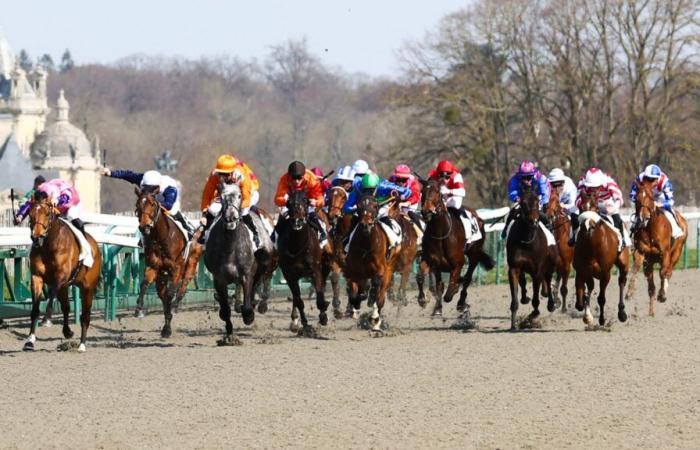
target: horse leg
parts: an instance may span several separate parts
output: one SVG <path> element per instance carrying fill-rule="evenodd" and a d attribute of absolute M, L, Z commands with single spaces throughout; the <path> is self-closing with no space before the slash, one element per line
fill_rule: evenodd
<path fill-rule="evenodd" d="M 36 332 L 37 321 L 40 315 L 40 302 L 43 291 L 43 279 L 38 276 L 32 275 L 31 278 L 32 304 L 32 308 L 30 316 L 30 332 L 28 337 L 24 344 L 23 350 L 28 351 L 34 350 L 34 344 L 36 341 L 35 331 Z"/>
<path fill-rule="evenodd" d="M 188 284 L 196 274 L 197 264 L 203 252 L 203 246 L 194 243 L 190 245 L 190 252 L 187 260 L 185 263 L 183 276 L 174 302 L 175 308 L 179 307 L 180 304 L 186 293 Z"/>
<path fill-rule="evenodd" d="M 330 274 L 330 278 L 332 287 L 333 296 L 332 300 L 333 314 L 336 319 L 341 319 L 343 315 L 341 310 L 340 289 L 340 268 L 337 264 L 333 264 L 332 270 Z"/>
<path fill-rule="evenodd" d="M 532 303 L 533 311 L 530 313 L 529 318 L 530 320 L 535 319 L 540 316 L 539 306 L 540 302 L 539 298 L 541 293 L 540 291 L 542 283 L 541 277 L 537 275 L 532 277 L 533 291 Z"/>
<path fill-rule="evenodd" d="M 521 271 L 519 276 L 519 280 L 518 280 L 521 291 L 521 296 L 520 303 L 524 305 L 530 303 L 531 299 L 527 296 L 527 281 L 525 273 Z"/>
<path fill-rule="evenodd" d="M 605 294 L 608 285 L 610 280 L 610 270 L 602 272 L 601 275 L 599 286 L 598 303 L 600 311 L 599 316 L 599 325 L 605 325 L 605 319 L 604 310 L 606 301 Z"/>
<path fill-rule="evenodd" d="M 372 314 L 372 331 L 381 332 L 383 306 L 384 306 L 386 296 L 386 292 L 391 282 L 393 274 L 389 268 L 385 268 L 385 272 L 381 278 L 377 299 L 374 305 L 374 308 Z"/>
<path fill-rule="evenodd" d="M 555 292 L 552 288 L 552 278 L 553 274 L 550 272 L 545 275 L 545 279 L 544 284 L 547 288 L 547 292 L 546 294 L 548 299 L 547 308 L 550 313 L 555 311 L 556 307 L 554 297 L 554 292 Z"/>
<path fill-rule="evenodd" d="M 468 314 L 469 306 L 467 303 L 467 290 L 471 283 L 473 278 L 473 274 L 478 264 L 477 258 L 470 258 L 467 270 L 462 280 L 462 285 L 459 300 L 457 304 L 457 311 L 467 311 Z"/>
<path fill-rule="evenodd" d="M 291 320 L 290 329 L 293 333 L 299 330 L 299 320 L 301 320 L 301 324 L 305 329 L 308 325 L 308 322 L 304 312 L 304 305 L 300 290 L 298 278 L 293 278 L 291 277 L 287 279 L 288 285 L 293 297 L 293 310 Z M 295 310 L 298 315 L 296 318 Z"/>
<path fill-rule="evenodd" d="M 172 304 L 172 298 L 169 294 L 167 275 L 160 274 L 156 280 L 156 286 L 158 293 L 163 305 L 164 321 L 164 325 L 161 331 L 161 338 L 169 338 L 172 334 L 171 324 L 172 316 L 172 312 L 171 308 Z"/>
<path fill-rule="evenodd" d="M 63 326 L 62 331 L 65 338 L 68 339 L 72 338 L 74 334 L 71 330 L 69 324 L 69 320 L 70 304 L 68 296 L 68 286 L 64 286 L 57 292 L 57 296 L 60 302 L 61 307 L 63 315 Z"/>
<path fill-rule="evenodd" d="M 314 283 L 316 298 L 316 304 L 319 311 L 319 324 L 325 327 L 328 323 L 327 311 L 329 304 L 325 299 L 325 278 L 322 269 L 318 268 L 315 272 L 314 277 Z"/>
<path fill-rule="evenodd" d="M 243 295 L 242 318 L 245 325 L 250 325 L 254 322 L 255 316 L 255 310 L 253 306 L 254 286 L 254 278 L 251 273 L 244 276 L 241 284 L 242 286 Z"/>
<path fill-rule="evenodd" d="M 509 270 L 509 283 L 511 295 L 511 303 L 510 307 L 511 315 L 511 326 L 510 330 L 515 332 L 516 328 L 516 318 L 518 307 L 518 289 L 520 277 L 521 276 L 519 268 L 514 268 L 510 267 Z"/>
<path fill-rule="evenodd" d="M 619 275 L 618 276 L 619 296 L 618 309 L 618 320 L 621 322 L 626 322 L 627 318 L 627 315 L 625 311 L 624 298 L 624 289 L 627 279 L 628 269 L 628 265 L 627 264 L 623 265 L 619 265 L 618 268 Z"/>
<path fill-rule="evenodd" d="M 424 289 L 424 282 L 427 275 L 429 278 L 430 270 L 428 265 L 425 261 L 421 261 L 419 268 L 416 274 L 416 281 L 418 286 L 419 292 L 417 301 L 421 308 L 425 308 L 428 302 L 427 302 Z"/>
<path fill-rule="evenodd" d="M 144 277 L 140 284 L 136 307 L 135 310 L 135 317 L 139 318 L 143 318 L 145 316 L 144 311 L 144 297 L 148 287 L 151 284 L 155 281 L 157 273 L 156 269 L 147 266 L 144 273 Z"/>
<path fill-rule="evenodd" d="M 568 268 L 565 268 L 562 272 L 558 274 L 557 279 L 557 283 L 559 290 L 561 301 L 561 311 L 566 313 L 567 309 L 567 305 L 566 301 L 568 292 L 568 281 L 570 273 Z"/>
<path fill-rule="evenodd" d="M 242 312 L 242 305 L 243 303 L 241 299 L 241 287 L 237 284 L 235 284 L 233 290 L 233 294 L 230 300 L 233 300 L 233 309 L 235 313 L 241 314 Z"/>
<path fill-rule="evenodd" d="M 356 319 L 359 317 L 359 312 L 361 305 L 360 288 L 357 282 L 348 280 L 348 284 L 347 288 L 348 292 L 348 303 L 347 308 L 345 313 L 345 317 Z"/>
<path fill-rule="evenodd" d="M 231 341 L 233 333 L 233 327 L 231 319 L 231 309 L 228 297 L 228 287 L 227 283 L 217 280 L 215 276 L 214 285 L 216 292 L 216 299 L 219 304 L 219 316 L 221 320 L 225 322 L 225 334 L 224 341 Z"/>
<path fill-rule="evenodd" d="M 670 253 L 669 252 L 665 252 L 662 257 L 659 273 L 660 277 L 660 287 L 657 300 L 662 303 L 666 302 L 667 296 L 668 282 L 671 276 L 673 266 Z"/>
<path fill-rule="evenodd" d="M 644 273 L 647 279 L 648 290 L 649 300 L 649 315 L 654 318 L 655 314 L 656 291 L 653 274 L 653 264 L 649 261 L 644 262 Z"/>
<path fill-rule="evenodd" d="M 86 352 L 86 339 L 91 317 L 91 310 L 96 288 L 97 281 L 95 278 L 93 286 L 81 286 L 79 291 L 81 300 L 81 315 L 80 319 L 81 323 L 81 332 L 80 343 L 78 348 L 78 352 Z"/>
<path fill-rule="evenodd" d="M 401 272 L 401 280 L 399 285 L 398 294 L 398 301 L 401 306 L 407 306 L 408 304 L 407 296 L 406 292 L 408 283 L 410 277 L 411 269 L 411 264 L 406 264 Z"/>
<path fill-rule="evenodd" d="M 442 295 L 444 288 L 444 284 L 442 280 L 442 273 L 438 270 L 433 270 L 432 273 L 435 279 L 435 295 L 436 303 L 433 310 L 432 315 L 433 317 L 438 316 L 442 316 Z"/>
<path fill-rule="evenodd" d="M 41 322 L 41 326 L 48 328 L 52 326 L 53 300 L 54 302 L 55 293 L 51 291 L 48 292 L 47 302 L 44 317 Z"/>
<path fill-rule="evenodd" d="M 460 266 L 455 268 L 450 272 L 450 276 L 447 288 L 443 297 L 443 301 L 446 303 L 450 303 L 454 295 L 456 294 L 459 287 L 459 281 L 461 269 L 462 267 Z"/>
<path fill-rule="evenodd" d="M 633 251 L 633 263 L 632 272 L 630 276 L 630 280 L 625 298 L 627 300 L 631 299 L 635 291 L 635 289 L 637 274 L 642 266 L 645 260 L 644 255 L 638 250 Z"/>

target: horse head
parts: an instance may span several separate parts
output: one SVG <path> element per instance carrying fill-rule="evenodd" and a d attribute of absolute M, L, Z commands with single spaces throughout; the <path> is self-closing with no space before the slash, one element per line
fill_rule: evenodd
<path fill-rule="evenodd" d="M 594 193 L 590 193 L 584 189 L 581 193 L 581 200 L 579 208 L 581 212 L 590 211 L 598 213 L 599 211 L 597 197 Z"/>
<path fill-rule="evenodd" d="M 539 211 L 539 196 L 532 191 L 525 191 L 519 201 L 521 212 L 520 219 L 527 224 L 529 228 L 534 228 L 538 226 L 540 214 Z"/>
<path fill-rule="evenodd" d="M 559 190 L 553 189 L 551 193 L 550 198 L 548 203 L 545 207 L 545 216 L 549 219 L 550 223 L 554 223 L 556 219 L 564 215 L 564 212 L 561 206 L 559 194 Z"/>
<path fill-rule="evenodd" d="M 639 225 L 645 227 L 648 223 L 656 209 L 656 205 L 654 200 L 651 183 L 644 181 L 641 182 L 635 181 L 637 189 L 637 193 L 635 201 L 635 212 L 639 221 Z"/>
<path fill-rule="evenodd" d="M 359 200 L 357 207 L 357 212 L 359 219 L 359 224 L 361 228 L 368 232 L 376 222 L 379 210 L 379 206 L 375 197 L 371 195 L 365 195 Z"/>
<path fill-rule="evenodd" d="M 430 221 L 434 215 L 444 212 L 446 208 L 441 195 L 439 182 L 435 180 L 428 180 L 422 184 L 421 208 L 423 217 L 426 221 Z"/>
<path fill-rule="evenodd" d="M 288 212 L 293 231 L 299 231 L 307 223 L 308 215 L 309 202 L 304 191 L 297 191 L 292 193 L 287 202 Z"/>
<path fill-rule="evenodd" d="M 156 198 L 158 190 L 140 190 L 136 187 L 135 191 L 137 198 L 135 210 L 135 214 L 139 222 L 139 228 L 144 236 L 149 236 L 160 216 L 161 212 L 161 207 Z"/>
<path fill-rule="evenodd" d="M 338 220 L 343 214 L 343 208 L 348 198 L 348 193 L 342 186 L 335 186 L 328 191 L 328 219 L 331 226 L 335 226 Z"/>
<path fill-rule="evenodd" d="M 241 214 L 242 193 L 238 184 L 225 184 L 221 186 L 222 217 L 226 230 L 233 230 L 237 227 Z"/>
<path fill-rule="evenodd" d="M 30 234 L 33 247 L 38 248 L 42 246 L 55 219 L 56 215 L 54 207 L 50 202 L 47 194 L 42 191 L 36 191 L 34 195 L 32 206 L 29 212 Z"/>

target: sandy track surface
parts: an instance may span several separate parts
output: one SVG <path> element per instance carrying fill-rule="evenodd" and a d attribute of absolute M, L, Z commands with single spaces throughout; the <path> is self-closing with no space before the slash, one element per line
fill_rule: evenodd
<path fill-rule="evenodd" d="M 61 341 L 61 325 L 40 329 L 35 353 L 19 352 L 27 329 L 26 321 L 9 322 L 0 332 L 0 372 L 4 381 L 0 393 L 0 448 L 481 448 L 700 448 L 700 310 L 697 299 L 700 288 L 700 272 L 690 270 L 674 274 L 668 303 L 658 305 L 656 319 L 648 318 L 643 280 L 640 275 L 636 298 L 628 306 L 630 320 L 625 324 L 614 322 L 609 330 L 585 331 L 579 314 L 543 313 L 542 328 L 507 333 L 509 323 L 507 286 L 473 288 L 469 295 L 477 330 L 466 332 L 449 329 L 457 317 L 453 304 L 445 305 L 445 319 L 433 319 L 415 304 L 414 294 L 408 307 L 386 306 L 390 330 L 385 337 L 374 338 L 349 320 L 332 321 L 319 338 L 297 337 L 288 331 L 290 304 L 279 298 L 265 316 L 257 315 L 253 327 L 244 327 L 237 316 L 234 323 L 243 346 L 217 347 L 223 328 L 214 306 L 184 311 L 174 317 L 174 337 L 163 341 L 158 334 L 163 318 L 156 312 L 141 320 L 125 316 L 110 324 L 94 319 L 87 353 L 56 351 Z M 616 318 L 616 300 L 608 300 L 607 316 Z M 530 313 L 530 305 L 520 306 L 520 314 Z M 310 311 L 313 325 L 317 323 L 317 310 Z M 610 288 L 609 297 L 616 298 L 617 286 Z"/>

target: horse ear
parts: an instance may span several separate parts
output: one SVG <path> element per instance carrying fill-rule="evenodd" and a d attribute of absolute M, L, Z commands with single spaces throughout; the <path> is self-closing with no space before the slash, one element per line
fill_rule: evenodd
<path fill-rule="evenodd" d="M 135 187 L 134 190 L 135 194 L 137 197 L 141 195 L 141 191 L 140 191 L 139 187 Z"/>

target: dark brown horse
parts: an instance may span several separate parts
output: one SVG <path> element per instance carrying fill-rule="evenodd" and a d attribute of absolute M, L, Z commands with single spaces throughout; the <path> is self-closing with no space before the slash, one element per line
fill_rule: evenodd
<path fill-rule="evenodd" d="M 348 198 L 348 193 L 342 186 L 334 186 L 327 192 L 328 204 L 327 216 L 330 226 L 329 237 L 333 251 L 330 260 L 330 276 L 333 294 L 332 305 L 335 318 L 338 319 L 344 315 L 341 310 L 340 291 L 340 278 L 345 262 L 346 256 L 343 243 L 343 239 L 347 234 L 351 225 L 351 215 L 344 215 L 343 208 Z"/>
<path fill-rule="evenodd" d="M 560 293 L 562 305 L 561 309 L 564 313 L 567 309 L 566 299 L 568 292 L 567 286 L 573 260 L 574 248 L 568 244 L 570 238 L 572 227 L 571 220 L 562 207 L 560 203 L 559 194 L 557 190 L 553 189 L 549 202 L 546 207 L 546 215 L 552 225 L 559 255 L 558 263 L 555 269 L 557 275 L 556 280 L 557 285 L 552 291 L 556 301 L 557 291 Z"/>
<path fill-rule="evenodd" d="M 349 243 L 348 252 L 344 269 L 344 274 L 349 285 L 349 292 L 350 302 L 356 311 L 360 310 L 363 293 L 369 289 L 368 306 L 373 308 L 371 315 L 371 323 L 373 331 L 381 332 L 382 319 L 381 315 L 385 300 L 386 293 L 391 280 L 401 247 L 398 245 L 389 250 L 389 240 L 378 219 L 380 205 L 373 195 L 364 195 L 357 204 L 358 224 L 353 232 Z M 395 208 L 396 197 L 389 200 L 394 203 Z"/>
<path fill-rule="evenodd" d="M 467 290 L 472 280 L 473 272 L 480 263 L 487 271 L 494 267 L 494 261 L 483 249 L 486 234 L 483 222 L 474 210 L 466 208 L 477 220 L 482 239 L 471 243 L 465 251 L 465 231 L 460 218 L 460 213 L 456 210 L 446 207 L 441 195 L 439 183 L 434 180 L 421 179 L 422 189 L 421 207 L 426 226 L 422 242 L 420 274 L 417 278 L 419 285 L 418 303 L 424 307 L 427 303 L 422 285 L 424 278 L 429 272 L 433 273 L 436 283 L 435 295 L 436 303 L 432 315 L 437 316 L 442 315 L 442 301 L 449 303 L 457 291 L 461 282 L 461 291 L 457 309 L 468 314 Z M 442 278 L 442 272 L 449 272 L 450 276 L 446 291 Z M 466 274 L 460 279 L 460 273 L 467 259 L 469 263 Z"/>
<path fill-rule="evenodd" d="M 579 220 L 580 224 L 574 252 L 573 266 L 576 272 L 575 282 L 576 290 L 576 310 L 585 311 L 583 319 L 587 325 L 592 325 L 593 319 L 590 309 L 590 295 L 594 287 L 594 279 L 600 279 L 598 301 L 600 310 L 599 325 L 605 325 L 604 308 L 606 300 L 605 294 L 607 286 L 610 280 L 612 267 L 617 266 L 619 273 L 618 279 L 619 291 L 618 318 L 622 323 L 627 320 L 623 298 L 623 293 L 629 267 L 629 247 L 625 247 L 623 251 L 618 253 L 618 247 L 619 241 L 617 235 L 598 213 L 597 200 L 595 195 L 591 195 L 582 192 Z"/>
<path fill-rule="evenodd" d="M 643 264 L 648 287 L 649 301 L 649 315 L 654 317 L 655 313 L 656 290 L 653 275 L 654 264 L 659 264 L 660 268 L 659 273 L 661 281 L 661 286 L 658 296 L 658 301 L 664 303 L 667 297 L 668 282 L 672 276 L 673 269 L 680 258 L 688 233 L 688 227 L 686 221 L 679 211 L 674 211 L 678 224 L 683 231 L 683 236 L 676 239 L 672 239 L 670 224 L 662 209 L 657 206 L 654 200 L 651 183 L 645 182 L 636 182 L 638 190 L 635 203 L 635 207 L 638 223 L 634 233 L 634 262 L 631 278 L 626 297 L 627 300 L 634 294 L 636 275 Z"/>
<path fill-rule="evenodd" d="M 277 227 L 277 244 L 279 259 L 279 266 L 292 294 L 293 308 L 290 329 L 294 332 L 299 331 L 299 318 L 305 330 L 309 325 L 304 310 L 304 303 L 300 293 L 299 281 L 303 278 L 310 278 L 316 294 L 316 304 L 319 311 L 319 323 L 323 326 L 327 325 L 328 320 L 326 311 L 329 305 L 324 295 L 325 281 L 330 271 L 330 255 L 322 251 L 316 232 L 309 223 L 308 211 L 309 203 L 306 195 L 302 190 L 291 194 L 287 203 L 288 217 L 284 218 L 280 217 Z"/>
<path fill-rule="evenodd" d="M 167 213 L 157 200 L 155 196 L 157 192 L 142 192 L 138 188 L 135 190 L 137 197 L 135 214 L 139 221 L 139 230 L 143 236 L 144 250 L 147 265 L 139 296 L 141 303 L 146 287 L 155 280 L 157 293 L 163 304 L 165 322 L 161 332 L 163 339 L 171 336 L 172 305 L 175 295 L 181 287 L 187 255 L 187 240 L 173 219 L 168 217 Z"/>
<path fill-rule="evenodd" d="M 555 305 L 550 286 L 553 273 L 558 263 L 558 254 L 555 246 L 548 246 L 546 236 L 540 225 L 539 198 L 536 194 L 530 191 L 525 191 L 521 197 L 519 203 L 519 212 L 511 224 L 506 243 L 506 251 L 509 270 L 509 282 L 511 294 L 511 330 L 516 330 L 516 316 L 518 308 L 518 287 L 525 279 L 525 273 L 531 275 L 533 287 L 532 311 L 527 318 L 531 321 L 540 316 L 539 305 L 540 290 L 542 287 L 548 298 L 547 308 L 549 312 L 554 311 Z"/>
<path fill-rule="evenodd" d="M 56 211 L 44 192 L 36 192 L 32 207 L 29 212 L 32 247 L 30 253 L 32 304 L 30 334 L 24 345 L 24 350 L 33 350 L 36 339 L 35 332 L 40 312 L 40 302 L 44 286 L 48 286 L 49 296 L 55 296 L 59 299 L 63 314 L 63 334 L 66 339 L 73 337 L 68 318 L 70 308 L 68 288 L 72 285 L 78 286 L 81 300 L 81 334 L 78 352 L 86 351 L 86 338 L 90 320 L 92 304 L 96 291 L 101 269 L 101 256 L 96 241 L 88 233 L 84 234 L 92 251 L 93 263 L 90 269 L 79 262 L 80 244 L 67 224 L 58 218 Z"/>

